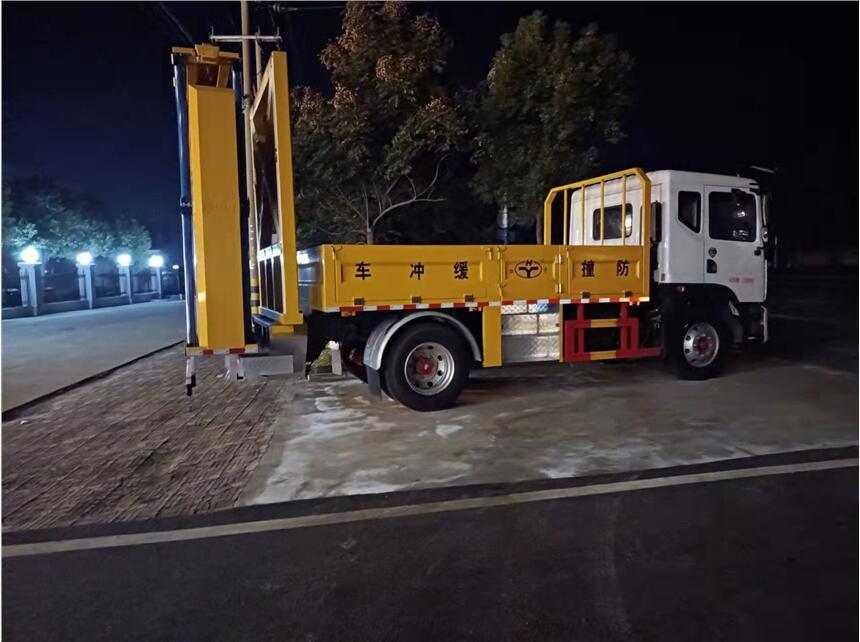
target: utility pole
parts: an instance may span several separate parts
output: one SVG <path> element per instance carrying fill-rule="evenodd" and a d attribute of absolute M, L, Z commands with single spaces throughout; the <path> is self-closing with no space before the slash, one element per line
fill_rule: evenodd
<path fill-rule="evenodd" d="M 255 46 L 255 55 L 256 81 L 254 87 L 255 93 L 259 88 L 262 81 L 263 70 L 262 63 L 262 47 L 260 43 L 260 31 L 258 27 L 256 34 L 257 38 L 254 42 Z"/>
<path fill-rule="evenodd" d="M 242 69 L 243 87 L 243 109 L 246 181 L 246 187 L 249 206 L 248 219 L 248 224 L 250 295 L 251 314 L 258 314 L 260 306 L 260 296 L 257 255 L 258 241 L 256 196 L 254 187 L 253 148 L 251 137 L 250 113 L 253 94 L 251 72 L 251 43 L 246 37 L 250 35 L 248 0 L 240 0 L 241 24 Z M 262 62 L 258 59 L 258 65 Z"/>
<path fill-rule="evenodd" d="M 258 86 L 263 73 L 262 64 L 262 50 L 259 42 L 281 43 L 281 38 L 279 34 L 269 36 L 261 35 L 258 30 L 256 35 L 251 34 L 249 20 L 248 0 L 240 0 L 241 20 L 241 35 L 210 35 L 211 42 L 241 43 L 242 81 L 242 110 L 243 116 L 245 177 L 248 208 L 248 247 L 250 294 L 250 314 L 258 314 L 260 310 L 260 294 L 257 255 L 258 243 L 257 214 L 252 137 L 250 115 L 255 96 L 254 82 L 251 69 L 251 42 L 255 43 L 256 77 Z"/>

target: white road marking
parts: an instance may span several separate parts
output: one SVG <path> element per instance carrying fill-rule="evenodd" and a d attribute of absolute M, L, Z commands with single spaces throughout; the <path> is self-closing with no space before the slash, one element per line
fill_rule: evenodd
<path fill-rule="evenodd" d="M 7 558 L 174 542 L 349 523 L 354 522 L 407 517 L 429 514 L 507 506 L 535 502 L 712 482 L 844 468 L 858 467 L 858 458 L 834 460 L 727 470 L 545 490 L 408 505 L 385 507 L 230 524 L 217 525 L 169 531 L 134 533 L 3 546 L 2 557 Z"/>

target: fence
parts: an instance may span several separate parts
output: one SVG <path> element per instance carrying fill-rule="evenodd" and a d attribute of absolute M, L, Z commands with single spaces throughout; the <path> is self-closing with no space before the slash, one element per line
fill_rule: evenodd
<path fill-rule="evenodd" d="M 4 263 L 3 282 L 2 315 L 5 319 L 144 302 L 154 299 L 181 295 L 183 281 L 180 270 L 157 268 L 136 269 L 129 267 L 118 266 L 107 260 L 98 260 L 91 265 L 76 266 L 70 262 L 50 261 L 45 264 L 19 264 L 13 268 Z"/>

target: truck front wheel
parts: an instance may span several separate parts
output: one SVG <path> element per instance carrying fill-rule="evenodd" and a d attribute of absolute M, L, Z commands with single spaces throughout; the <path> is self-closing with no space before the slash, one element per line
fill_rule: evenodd
<path fill-rule="evenodd" d="M 405 328 L 395 335 L 385 354 L 383 368 L 385 388 L 390 395 L 405 406 L 418 411 L 434 411 L 451 407 L 456 400 L 468 381 L 469 357 L 465 343 L 460 335 L 453 329 L 440 323 L 420 323 Z"/>
<path fill-rule="evenodd" d="M 718 375 L 722 368 L 729 345 L 729 336 L 720 323 L 714 319 L 701 315 L 695 315 L 693 319 L 682 324 L 671 336 L 670 356 L 678 376 L 683 379 L 700 380 L 708 379 Z"/>

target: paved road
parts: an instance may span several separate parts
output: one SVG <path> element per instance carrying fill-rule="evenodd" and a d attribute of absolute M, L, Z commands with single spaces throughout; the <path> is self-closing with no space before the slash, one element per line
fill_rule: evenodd
<path fill-rule="evenodd" d="M 157 301 L 148 303 L 50 315 L 40 317 L 8 320 L 2 322 L 2 410 L 6 411 L 87 378 L 123 364 L 148 353 L 180 341 L 184 334 L 184 303 L 180 301 Z"/>
<path fill-rule="evenodd" d="M 596 478 L 344 498 L 240 509 L 199 518 L 4 536 L 3 640 L 486 640 L 857 640 L 857 450 L 800 453 Z M 56 539 L 80 538 L 68 552 L 38 553 L 57 546 Z M 38 542 L 31 556 L 14 556 L 26 542 Z M 111 542 L 90 538 L 117 534 Z M 367 508 L 361 516 L 343 513 Z"/>
<path fill-rule="evenodd" d="M 768 305 L 771 319 L 772 339 L 771 352 L 792 360 L 834 368 L 857 374 L 858 364 L 858 318 L 856 306 L 852 304 L 858 290 L 858 281 L 856 273 L 841 273 L 828 277 L 820 274 L 804 275 L 776 275 L 769 284 Z"/>

